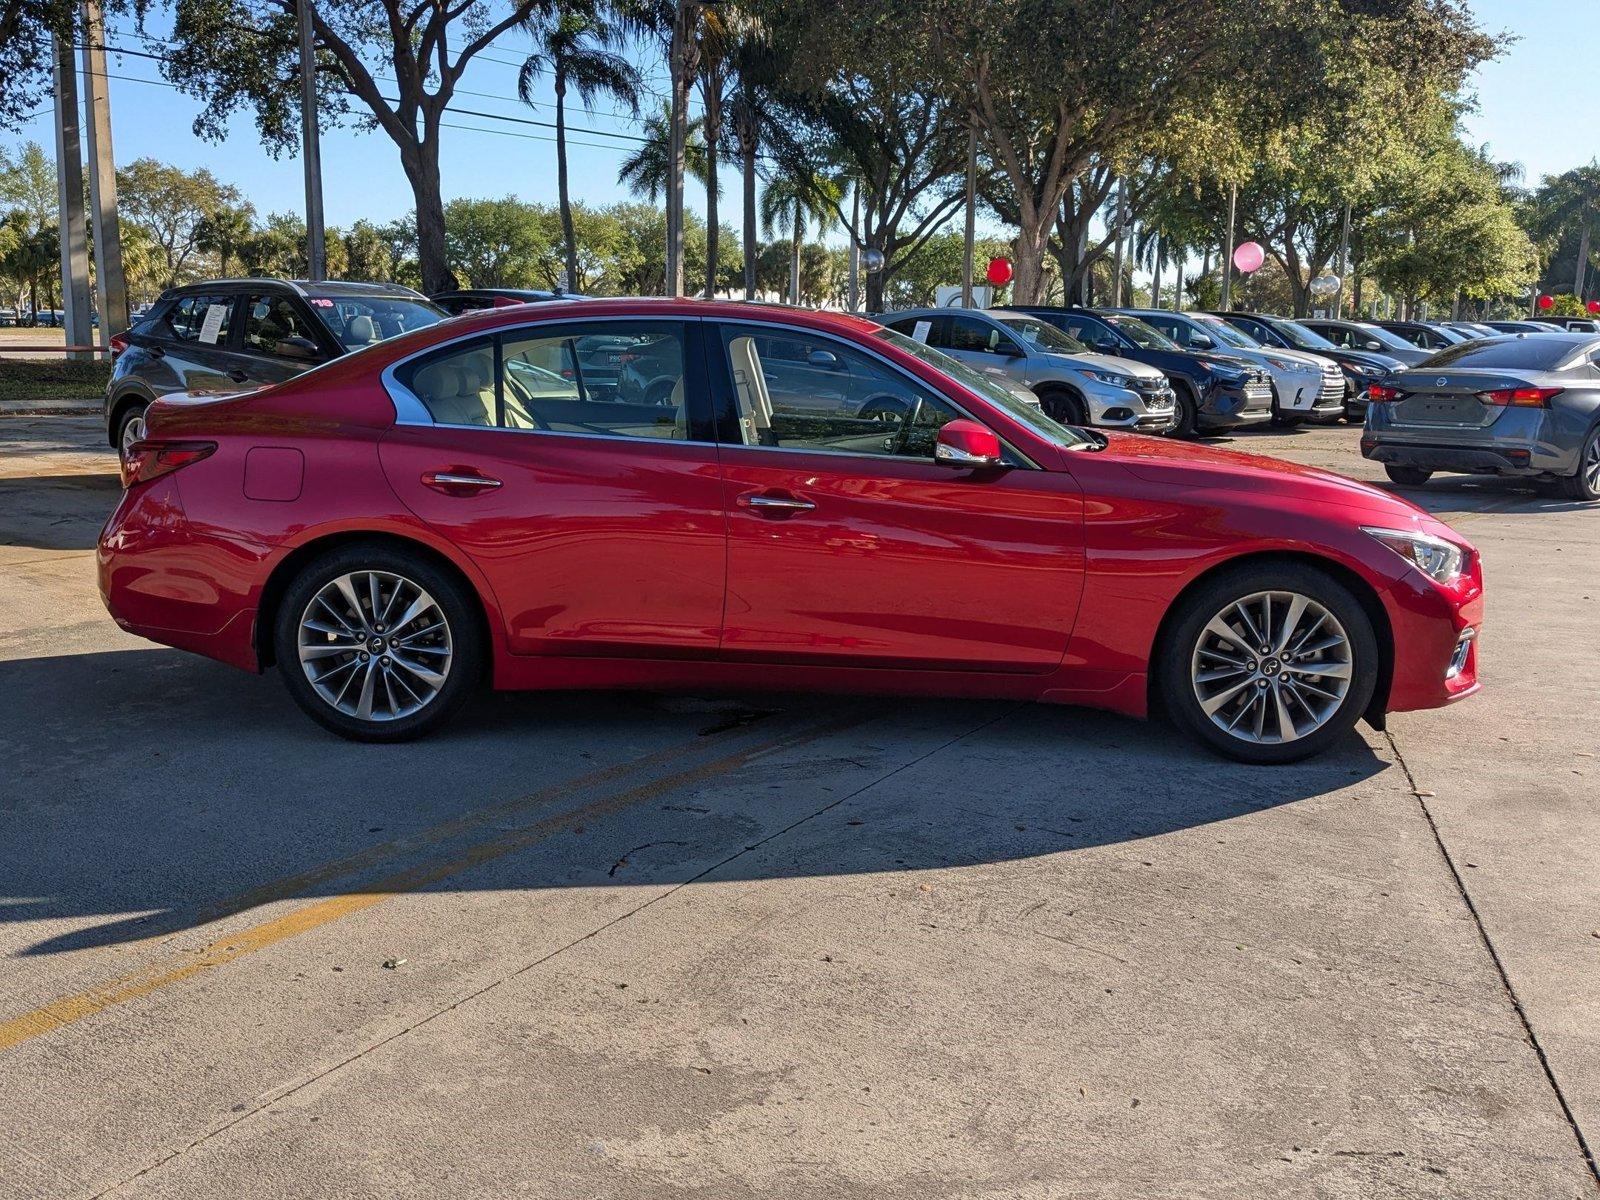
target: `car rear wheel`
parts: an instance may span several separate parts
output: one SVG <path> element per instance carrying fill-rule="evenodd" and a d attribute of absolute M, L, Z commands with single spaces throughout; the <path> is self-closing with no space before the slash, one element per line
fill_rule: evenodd
<path fill-rule="evenodd" d="M 1243 566 L 1220 574 L 1183 601 L 1156 667 L 1161 697 L 1174 720 L 1197 739 L 1226 756 L 1249 763 L 1288 763 L 1319 753 L 1348 732 L 1370 703 L 1379 673 L 1378 643 L 1365 611 L 1348 589 L 1317 568 L 1288 563 Z"/>
<path fill-rule="evenodd" d="M 145 419 L 146 405 L 132 405 L 117 418 L 116 442 L 120 453 L 125 456 L 133 443 L 143 438 L 146 432 L 146 424 Z"/>
<path fill-rule="evenodd" d="M 1400 464 L 1387 464 L 1384 469 L 1388 477 L 1392 482 L 1404 486 L 1421 486 L 1425 484 L 1431 479 L 1433 471 L 1415 466 Z"/>
<path fill-rule="evenodd" d="M 1579 456 L 1578 466 L 1574 474 L 1561 480 L 1561 491 L 1566 498 L 1581 501 L 1591 501 L 1600 500 L 1600 425 L 1596 425 L 1587 434 Z"/>
<path fill-rule="evenodd" d="M 303 710 L 324 727 L 353 740 L 387 742 L 408 740 L 429 733 L 449 720 L 470 695 L 482 673 L 485 649 L 472 598 L 460 582 L 418 554 L 379 544 L 357 545 L 337 549 L 311 563 L 290 583 L 279 605 L 274 632 L 277 663 L 290 693 Z"/>

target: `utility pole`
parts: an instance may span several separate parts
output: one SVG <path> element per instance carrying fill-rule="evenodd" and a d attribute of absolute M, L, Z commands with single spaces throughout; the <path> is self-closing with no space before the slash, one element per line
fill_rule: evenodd
<path fill-rule="evenodd" d="M 93 335 L 90 312 L 87 234 L 84 207 L 83 164 L 79 120 L 77 77 L 71 40 L 52 35 L 52 64 L 55 99 L 55 131 L 60 221 L 60 262 L 66 345 L 89 346 Z M 93 349 L 67 351 L 70 360 L 93 360 Z"/>
<path fill-rule="evenodd" d="M 1221 307 L 1224 311 L 1231 309 L 1231 277 L 1233 269 L 1232 259 L 1234 247 L 1236 218 L 1237 186 L 1231 184 L 1229 195 L 1226 236 L 1222 259 Z"/>
<path fill-rule="evenodd" d="M 1158 231 L 1154 236 L 1152 242 L 1152 253 L 1153 259 L 1151 297 L 1151 308 L 1161 309 L 1161 294 L 1162 264 L 1160 236 Z"/>
<path fill-rule="evenodd" d="M 85 40 L 81 55 L 87 123 L 93 239 L 100 317 L 98 342 L 102 350 L 109 350 L 110 337 L 130 325 L 130 312 L 121 252 L 115 171 L 104 45 L 104 24 L 101 0 L 84 0 Z"/>
<path fill-rule="evenodd" d="M 969 309 L 973 306 L 974 255 L 975 245 L 976 160 L 977 156 L 977 125 L 969 118 L 969 132 L 965 192 L 965 212 L 964 245 L 962 272 L 962 307 Z"/>
<path fill-rule="evenodd" d="M 857 232 L 860 226 L 860 179 L 851 179 L 852 201 L 848 266 L 848 303 L 849 311 L 858 312 L 859 302 L 860 246 Z"/>
<path fill-rule="evenodd" d="M 1112 307 L 1121 307 L 1123 292 L 1124 242 L 1126 231 L 1126 181 L 1123 177 L 1118 179 L 1118 196 L 1115 208 L 1116 236 L 1114 260 L 1114 277 L 1112 287 Z"/>
<path fill-rule="evenodd" d="M 1344 212 L 1340 251 L 1339 284 L 1334 301 L 1334 318 L 1342 318 L 1345 289 L 1348 277 L 1349 250 L 1351 219 L 1351 205 L 1347 203 Z"/>
<path fill-rule="evenodd" d="M 314 282 L 326 277 L 326 255 L 318 119 L 314 33 L 313 0 L 297 0 L 302 121 L 302 153 L 305 176 L 308 278 Z"/>

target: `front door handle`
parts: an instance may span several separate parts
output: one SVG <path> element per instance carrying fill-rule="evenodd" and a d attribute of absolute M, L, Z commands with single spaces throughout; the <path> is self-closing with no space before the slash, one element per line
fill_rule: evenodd
<path fill-rule="evenodd" d="M 786 516 L 795 512 L 810 511 L 816 508 L 815 503 L 786 493 L 780 494 L 769 494 L 755 493 L 739 497 L 739 503 L 748 507 L 765 516 Z"/>
<path fill-rule="evenodd" d="M 247 382 L 249 377 L 245 371 L 239 368 L 234 368 L 228 372 L 228 377 L 235 382 L 242 383 Z"/>
<path fill-rule="evenodd" d="M 470 496 L 497 489 L 503 485 L 501 480 L 481 474 L 458 470 L 427 472 L 420 479 L 426 487 L 450 496 Z"/>

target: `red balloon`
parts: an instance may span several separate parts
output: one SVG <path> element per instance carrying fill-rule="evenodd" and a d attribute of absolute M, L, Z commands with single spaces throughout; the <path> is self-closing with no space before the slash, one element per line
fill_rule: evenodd
<path fill-rule="evenodd" d="M 1013 277 L 1013 268 L 1011 263 L 1008 259 L 1001 257 L 990 259 L 986 273 L 986 279 L 992 285 L 997 287 L 1006 285 Z"/>
<path fill-rule="evenodd" d="M 1592 314 L 1600 314 L 1600 300 L 1591 300 L 1586 305 L 1587 311 Z"/>
<path fill-rule="evenodd" d="M 1547 294 L 1542 294 L 1538 296 L 1537 305 L 1541 311 L 1550 309 L 1554 304 L 1553 297 Z"/>

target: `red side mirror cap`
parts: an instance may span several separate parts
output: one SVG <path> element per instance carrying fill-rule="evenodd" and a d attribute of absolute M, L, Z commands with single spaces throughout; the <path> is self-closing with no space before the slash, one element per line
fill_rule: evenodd
<path fill-rule="evenodd" d="M 938 431 L 935 453 L 936 462 L 949 466 L 967 469 L 998 466 L 1003 464 L 1001 443 L 997 435 L 982 425 L 966 419 L 954 419 L 944 424 Z"/>

